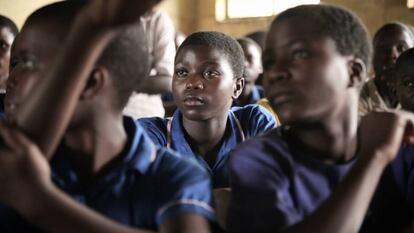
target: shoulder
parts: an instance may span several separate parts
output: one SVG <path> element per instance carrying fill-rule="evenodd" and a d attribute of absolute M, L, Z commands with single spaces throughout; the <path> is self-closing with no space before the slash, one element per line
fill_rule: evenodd
<path fill-rule="evenodd" d="M 141 118 L 136 121 L 139 125 L 147 134 L 153 141 L 156 144 L 160 146 L 164 146 L 166 143 L 166 137 L 167 125 L 169 118 L 151 117 L 149 118 Z"/>
<path fill-rule="evenodd" d="M 245 176 L 249 176 L 254 180 L 266 180 L 267 178 L 271 178 L 270 174 L 272 174 L 278 170 L 287 170 L 291 167 L 293 167 L 292 155 L 287 142 L 281 134 L 282 129 L 278 128 L 279 129 L 274 129 L 267 133 L 261 136 L 249 139 L 243 143 L 238 145 L 231 155 L 229 165 L 229 169 L 233 176 L 236 176 L 242 180 L 247 180 Z M 253 179 L 252 177 L 254 176 L 260 176 Z"/>
<path fill-rule="evenodd" d="M 243 129 L 248 136 L 254 136 L 268 131 L 278 126 L 276 121 L 272 114 L 263 107 L 256 104 L 250 104 L 252 105 L 247 105 L 243 107 L 233 107 L 231 110 L 239 121 Z"/>
<path fill-rule="evenodd" d="M 156 181 L 159 185 L 160 183 L 158 192 L 162 203 L 157 211 L 157 222 L 161 222 L 166 219 L 177 214 L 190 213 L 201 215 L 206 218 L 212 220 L 214 219 L 214 211 L 212 205 L 211 183 L 209 174 L 199 165 L 195 161 L 182 157 L 171 150 L 163 148 L 158 148 L 157 153 L 157 157 L 151 169 L 156 175 Z"/>

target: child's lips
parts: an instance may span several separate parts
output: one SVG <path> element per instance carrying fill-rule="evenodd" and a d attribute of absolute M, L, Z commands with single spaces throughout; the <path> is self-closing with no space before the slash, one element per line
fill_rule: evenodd
<path fill-rule="evenodd" d="M 274 106 L 279 106 L 290 101 L 291 101 L 292 97 L 293 96 L 291 92 L 279 92 L 281 93 L 277 93 L 270 96 L 269 99 Z"/>
<path fill-rule="evenodd" d="M 184 105 L 191 107 L 203 106 L 204 104 L 204 99 L 200 97 L 196 96 L 189 96 L 185 97 L 183 101 Z"/>

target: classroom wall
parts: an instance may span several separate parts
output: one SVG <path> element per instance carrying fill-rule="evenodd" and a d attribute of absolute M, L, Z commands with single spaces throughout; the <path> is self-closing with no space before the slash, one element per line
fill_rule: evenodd
<path fill-rule="evenodd" d="M 235 20 L 227 22 L 217 22 L 215 19 L 215 0 L 165 0 L 161 8 L 172 16 L 174 22 L 177 28 L 184 33 L 188 34 L 194 31 L 203 30 L 215 30 L 227 33 L 236 37 L 243 35 L 256 30 L 262 30 L 267 29 L 273 18 L 264 18 L 244 20 Z M 414 25 L 414 10 L 406 8 L 406 0 L 323 0 L 324 3 L 341 5 L 353 11 L 363 20 L 372 35 L 382 24 L 388 21 L 397 20 Z"/>
<path fill-rule="evenodd" d="M 35 10 L 44 5 L 54 2 L 59 1 L 57 0 L 0 0 L 0 14 L 4 15 L 12 19 L 20 29 L 26 18 Z"/>

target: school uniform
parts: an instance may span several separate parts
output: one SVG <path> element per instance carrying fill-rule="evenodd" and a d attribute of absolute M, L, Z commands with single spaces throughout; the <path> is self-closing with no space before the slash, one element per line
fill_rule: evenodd
<path fill-rule="evenodd" d="M 235 148 L 238 144 L 242 142 L 247 138 L 261 134 L 268 131 L 276 126 L 276 122 L 269 112 L 263 108 L 257 105 L 249 105 L 244 107 L 235 107 L 230 110 L 228 114 L 228 119 L 224 137 L 219 148 L 216 160 L 212 167 L 199 155 L 193 151 L 186 138 L 185 130 L 182 124 L 182 114 L 178 109 L 174 114 L 172 118 L 141 118 L 138 121 L 157 145 L 171 148 L 176 151 L 181 155 L 185 157 L 195 159 L 199 163 L 209 172 L 212 177 L 214 188 L 228 187 L 228 173 L 227 164 L 229 152 Z"/>
<path fill-rule="evenodd" d="M 201 166 L 194 162 L 178 156 L 169 150 L 156 147 L 142 129 L 130 118 L 125 118 L 125 127 L 130 140 L 124 150 L 112 165 L 108 168 L 91 183 L 86 185 L 81 183 L 71 164 L 68 159 L 68 149 L 61 145 L 51 162 L 52 174 L 53 181 L 57 186 L 74 199 L 109 218 L 123 224 L 145 229 L 157 231 L 162 222 L 168 218 L 180 214 L 189 213 L 198 214 L 210 220 L 214 221 L 214 212 L 211 206 L 211 183 L 208 175 Z M 32 232 L 29 227 L 22 229 L 11 226 L 6 222 L 1 222 L 0 227 L 8 227 L 4 229 L 14 229 L 10 232 Z M 15 219 L 13 223 L 19 223 Z M 25 226 L 20 224 L 16 227 Z"/>
<path fill-rule="evenodd" d="M 242 144 L 232 153 L 229 163 L 229 170 L 231 179 L 232 201 L 229 207 L 228 224 L 227 228 L 229 232 L 257 232 L 280 231 L 301 221 L 306 217 L 315 212 L 332 193 L 336 187 L 343 179 L 355 163 L 356 159 L 339 164 L 326 164 L 312 158 L 312 154 L 317 152 L 312 151 L 291 136 L 290 129 L 280 127 L 260 137 L 248 141 Z M 411 151 L 403 151 L 387 169 L 383 176 L 379 185 L 366 222 L 360 232 L 398 232 L 393 230 L 389 231 L 382 231 L 408 222 L 408 219 L 412 219 L 412 212 L 414 205 L 414 187 L 407 188 L 414 179 L 414 173 L 410 169 L 414 164 L 413 154 L 414 146 Z M 412 203 L 408 205 L 404 198 L 408 196 Z M 392 221 L 387 222 L 385 216 L 392 217 Z M 408 160 L 401 155 L 408 157 L 410 153 L 412 158 Z"/>
<path fill-rule="evenodd" d="M 261 99 L 264 97 L 264 91 L 262 86 L 258 85 L 254 85 L 251 92 L 248 100 L 246 105 L 249 104 L 255 104 Z M 234 99 L 236 100 L 233 100 L 232 107 L 238 106 L 241 107 L 245 105 L 242 105 L 238 99 Z"/>

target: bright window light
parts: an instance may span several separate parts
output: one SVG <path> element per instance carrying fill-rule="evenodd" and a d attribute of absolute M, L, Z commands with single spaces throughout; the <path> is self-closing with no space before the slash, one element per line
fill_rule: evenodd
<path fill-rule="evenodd" d="M 321 2 L 318 0 L 216 0 L 216 20 L 222 21 L 228 19 L 235 19 L 257 17 L 266 17 L 270 16 L 275 15 L 289 8 L 304 4 L 318 4 Z"/>

